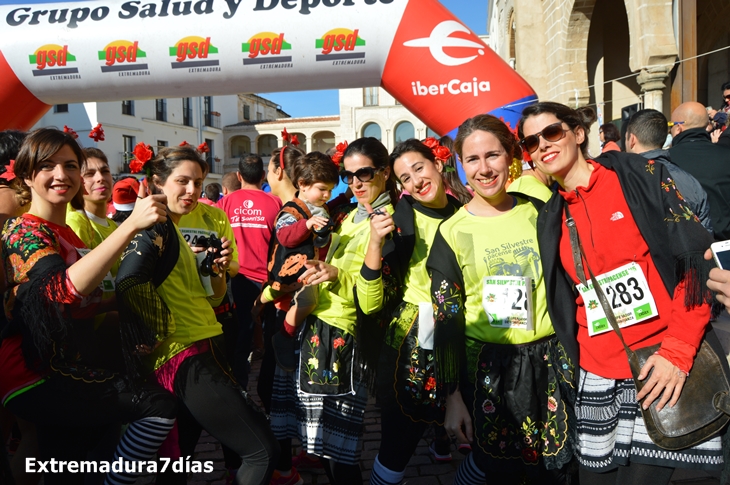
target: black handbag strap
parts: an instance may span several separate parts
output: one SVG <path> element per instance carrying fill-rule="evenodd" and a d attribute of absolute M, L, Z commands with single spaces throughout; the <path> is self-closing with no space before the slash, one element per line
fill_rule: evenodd
<path fill-rule="evenodd" d="M 618 336 L 629 358 L 633 355 L 633 351 L 629 348 L 625 342 L 613 311 L 603 291 L 589 266 L 580 240 L 575 222 L 571 215 L 567 204 L 564 204 L 567 228 L 568 227 L 573 259 L 578 279 L 584 286 L 588 287 L 583 262 L 585 258 L 585 268 L 587 268 L 594 289 L 608 321 L 612 328 Z"/>

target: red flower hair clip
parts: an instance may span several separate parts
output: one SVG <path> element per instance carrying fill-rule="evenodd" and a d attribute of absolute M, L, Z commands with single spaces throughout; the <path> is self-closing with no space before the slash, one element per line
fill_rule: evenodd
<path fill-rule="evenodd" d="M 204 142 L 197 146 L 197 151 L 201 153 L 206 153 L 210 152 L 210 150 L 206 142 Z"/>
<path fill-rule="evenodd" d="M 68 134 L 74 138 L 75 139 L 79 138 L 78 137 L 78 134 L 71 128 L 65 125 L 64 124 L 63 132 Z"/>
<path fill-rule="evenodd" d="M 289 134 L 286 129 L 285 127 L 281 133 L 284 142 L 294 146 L 296 147 L 300 145 L 300 143 L 296 134 Z"/>
<path fill-rule="evenodd" d="M 348 141 L 344 141 L 336 145 L 336 152 L 331 156 L 332 160 L 339 169 L 340 164 L 348 145 Z"/>
<path fill-rule="evenodd" d="M 105 139 L 105 135 L 101 123 L 99 123 L 90 131 L 89 136 L 89 138 L 92 138 L 95 142 L 104 141 Z"/>
<path fill-rule="evenodd" d="M 451 156 L 451 152 L 448 148 L 441 145 L 439 141 L 432 137 L 427 137 L 423 142 L 432 152 L 435 158 L 443 162 L 447 161 Z"/>
<path fill-rule="evenodd" d="M 152 158 L 154 154 L 150 146 L 143 142 L 139 142 L 135 147 L 133 151 L 134 159 L 131 160 L 129 165 L 131 173 L 138 173 L 144 168 L 148 161 Z M 148 176 L 151 174 L 147 174 Z"/>
<path fill-rule="evenodd" d="M 186 141 L 185 140 L 183 141 L 178 145 L 181 147 L 189 146 L 190 144 Z"/>
<path fill-rule="evenodd" d="M 13 181 L 17 177 L 14 171 L 15 160 L 10 160 L 9 164 L 0 168 L 0 170 L 3 170 L 2 174 L 0 174 L 0 178 L 9 182 Z"/>

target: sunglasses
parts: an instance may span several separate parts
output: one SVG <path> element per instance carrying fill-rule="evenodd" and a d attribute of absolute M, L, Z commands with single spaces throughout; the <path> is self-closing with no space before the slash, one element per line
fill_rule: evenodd
<path fill-rule="evenodd" d="M 685 121 L 673 121 L 675 122 L 669 121 L 667 124 L 669 128 L 671 128 L 676 125 L 681 125 L 685 123 Z"/>
<path fill-rule="evenodd" d="M 519 145 L 528 153 L 533 153 L 540 145 L 539 137 L 543 137 L 547 142 L 556 142 L 565 137 L 565 133 L 570 130 L 563 129 L 561 121 L 547 126 L 541 131 L 535 134 L 525 137 L 519 141 Z"/>
<path fill-rule="evenodd" d="M 375 174 L 383 170 L 383 168 L 363 167 L 354 172 L 345 171 L 341 172 L 340 176 L 342 181 L 349 185 L 353 183 L 356 177 L 360 182 L 365 183 L 370 181 L 374 178 Z"/>

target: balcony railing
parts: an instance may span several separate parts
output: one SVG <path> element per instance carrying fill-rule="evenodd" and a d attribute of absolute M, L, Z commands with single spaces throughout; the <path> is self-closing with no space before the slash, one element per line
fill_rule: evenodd
<path fill-rule="evenodd" d="M 204 120 L 205 126 L 216 128 L 220 129 L 221 125 L 220 117 L 220 113 L 216 112 L 208 112 L 204 114 Z"/>
<path fill-rule="evenodd" d="M 129 166 L 130 161 L 134 158 L 133 152 L 119 152 L 120 158 L 120 162 L 118 166 L 118 172 L 122 174 L 126 174 L 131 173 Z"/>

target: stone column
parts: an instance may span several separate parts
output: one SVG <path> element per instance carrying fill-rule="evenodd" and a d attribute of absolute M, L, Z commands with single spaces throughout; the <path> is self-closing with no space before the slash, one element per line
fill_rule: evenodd
<path fill-rule="evenodd" d="M 668 76 L 669 68 L 666 66 L 651 66 L 646 68 L 642 69 L 637 79 L 644 97 L 644 107 L 647 109 L 654 109 L 663 113 L 663 91 L 666 87 L 664 83 Z"/>

